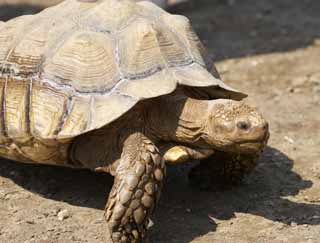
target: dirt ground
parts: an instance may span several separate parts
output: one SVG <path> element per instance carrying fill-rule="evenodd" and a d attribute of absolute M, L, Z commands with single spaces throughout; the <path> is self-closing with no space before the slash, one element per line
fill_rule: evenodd
<path fill-rule="evenodd" d="M 258 167 L 242 186 L 228 191 L 203 191 L 189 186 L 186 175 L 188 171 L 187 167 L 170 167 L 166 185 L 158 208 L 153 218 L 155 223 L 151 235 L 151 243 L 256 243 L 265 242 L 316 243 L 320 241 L 320 79 L 320 0 L 196 0 L 188 4 L 181 5 L 170 11 L 186 15 L 191 18 L 193 25 L 216 61 L 218 69 L 226 82 L 250 95 L 249 101 L 257 105 L 270 122 L 271 139 Z M 103 211 L 106 199 L 112 183 L 112 178 L 88 172 L 43 166 L 23 165 L 1 159 L 0 168 L 0 242 L 29 243 L 108 242 L 108 234 L 103 217 Z M 58 216 L 63 210 L 67 210 L 67 218 L 60 221 Z M 0 17 L 10 13 L 0 7 Z"/>

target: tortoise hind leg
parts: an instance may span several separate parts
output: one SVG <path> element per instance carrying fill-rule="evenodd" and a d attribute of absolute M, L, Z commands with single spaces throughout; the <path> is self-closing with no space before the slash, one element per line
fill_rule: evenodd
<path fill-rule="evenodd" d="M 106 208 L 106 217 L 113 242 L 129 243 L 141 243 L 146 241 L 149 221 L 154 208 L 159 198 L 163 183 L 165 172 L 165 166 L 155 145 L 145 136 L 141 133 L 136 133 L 129 136 L 125 141 L 122 154 L 116 173 L 115 181 L 112 189 L 109 198 Z"/>
<path fill-rule="evenodd" d="M 216 151 L 213 155 L 206 159 L 201 161 L 200 164 L 191 169 L 189 175 L 189 179 L 192 185 L 198 186 L 203 189 L 208 189 L 212 187 L 224 188 L 228 188 L 236 186 L 240 184 L 246 176 L 250 174 L 254 169 L 256 167 L 259 156 L 257 155 L 250 155 L 238 154 L 222 152 Z"/>

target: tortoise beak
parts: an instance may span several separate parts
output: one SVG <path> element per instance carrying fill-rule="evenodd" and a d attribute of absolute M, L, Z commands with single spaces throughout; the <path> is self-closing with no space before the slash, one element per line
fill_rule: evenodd
<path fill-rule="evenodd" d="M 251 154 L 258 153 L 262 153 L 266 146 L 270 137 L 270 134 L 267 128 L 265 135 L 259 140 L 246 142 L 239 144 L 239 150 L 244 153 Z"/>

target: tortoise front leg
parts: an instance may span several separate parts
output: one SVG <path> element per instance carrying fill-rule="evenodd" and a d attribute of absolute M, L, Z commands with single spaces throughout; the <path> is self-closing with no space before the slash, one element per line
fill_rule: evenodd
<path fill-rule="evenodd" d="M 112 189 L 109 198 L 106 208 L 106 218 L 111 234 L 113 242 L 118 243 L 141 243 L 146 241 L 148 226 L 152 212 L 159 198 L 162 187 L 165 174 L 165 165 L 156 146 L 142 133 L 134 133 L 127 138 L 124 144 L 122 155 L 116 172 L 115 181 Z"/>
<path fill-rule="evenodd" d="M 226 188 L 235 186 L 240 184 L 243 180 L 245 176 L 250 174 L 254 169 L 256 167 L 259 156 L 258 154 L 253 155 L 239 154 L 216 151 L 213 155 L 208 158 L 201 161 L 200 164 L 191 169 L 189 175 L 189 179 L 192 185 L 200 186 L 203 189 L 207 189 L 213 186 L 218 187 Z"/>

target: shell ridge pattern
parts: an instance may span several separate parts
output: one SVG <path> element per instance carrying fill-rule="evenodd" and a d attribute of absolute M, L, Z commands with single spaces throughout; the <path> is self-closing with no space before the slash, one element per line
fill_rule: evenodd
<path fill-rule="evenodd" d="M 130 80 L 136 80 L 145 78 L 153 75 L 165 69 L 168 69 L 168 66 L 166 60 L 161 51 L 158 38 L 156 38 L 157 44 L 159 45 L 157 45 L 160 51 L 162 62 L 165 66 L 166 67 L 157 66 L 159 67 L 154 67 L 139 73 L 135 73 L 134 75 L 130 74 L 125 75 L 122 71 L 121 64 L 121 60 L 119 48 L 119 41 L 117 45 L 118 47 L 117 51 L 119 60 L 119 69 L 123 75 L 124 79 L 129 81 L 130 83 Z M 132 16 L 130 23 L 128 20 L 127 25 L 125 25 L 119 32 L 119 34 L 125 31 L 129 26 L 133 24 L 138 20 L 147 20 L 152 23 L 148 23 L 148 24 L 152 29 L 152 30 L 156 32 L 156 35 L 158 35 L 158 31 L 154 28 L 154 20 L 149 18 L 145 16 Z M 139 43 L 139 45 L 143 45 L 143 43 Z"/>
<path fill-rule="evenodd" d="M 181 41 L 182 44 L 183 42 L 184 47 L 188 52 L 188 53 L 190 56 L 192 61 L 188 64 L 191 65 L 193 64 L 191 63 L 196 63 L 202 66 L 204 65 L 202 64 L 197 62 L 195 57 L 188 46 L 187 42 L 181 37 L 173 27 L 167 24 L 163 21 L 162 22 L 169 30 L 170 28 L 170 31 L 174 33 L 177 38 Z"/>
<path fill-rule="evenodd" d="M 8 138 L 7 128 L 6 124 L 5 120 L 6 122 L 6 101 L 5 103 L 6 91 L 7 87 L 8 77 L 5 77 L 5 80 L 3 89 L 2 93 L 3 91 L 1 102 L 1 106 L 2 122 L 1 126 L 2 124 L 2 132 L 4 137 Z"/>
<path fill-rule="evenodd" d="M 65 123 L 67 120 L 70 114 L 75 102 L 74 101 L 73 96 L 69 96 L 65 105 L 65 111 L 63 115 L 61 118 L 59 123 L 54 133 L 55 136 L 59 134 L 63 128 Z"/>
<path fill-rule="evenodd" d="M 68 20 L 72 23 L 68 28 L 63 31 L 60 32 L 55 38 L 53 46 L 47 46 L 47 50 L 45 52 L 45 56 L 47 60 L 50 60 L 61 47 L 63 47 L 66 42 L 75 34 L 77 30 L 82 30 L 83 26 L 81 22 L 81 11 L 79 11 L 79 14 L 76 18 L 73 14 L 66 16 L 68 17 L 63 20 Z M 77 13 L 76 9 L 71 10 L 75 13 Z M 56 23 L 54 24 L 58 24 L 60 23 Z"/>
<path fill-rule="evenodd" d="M 26 131 L 29 136 L 32 135 L 31 132 L 31 105 L 32 99 L 31 101 L 32 93 L 33 81 L 34 80 L 30 79 L 27 89 L 26 106 L 26 120 L 27 126 Z"/>
<path fill-rule="evenodd" d="M 26 18 L 30 20 L 25 23 L 21 24 L 17 29 L 23 29 L 22 33 L 27 33 L 32 32 L 30 31 L 39 28 L 38 23 L 46 23 L 46 20 L 48 20 L 48 13 L 51 12 L 47 10 L 52 9 L 58 8 L 58 6 L 54 6 L 54 7 L 49 8 L 36 15 L 27 15 L 19 17 L 18 20 L 20 17 L 20 21 Z M 13 37 L 13 40 L 10 47 L 5 59 L 3 60 L 2 67 L 0 67 L 1 73 L 2 74 L 4 74 L 6 70 L 5 66 L 8 65 L 9 67 L 9 72 L 10 74 L 13 70 L 13 73 L 15 73 L 15 67 L 13 66 L 17 66 L 17 63 L 8 63 L 8 60 L 12 54 L 15 50 L 15 49 L 24 39 L 24 34 L 18 34 Z M 15 22 L 16 19 L 11 20 Z M 9 20 L 8 23 L 10 22 Z M 36 26 L 35 28 L 33 27 Z"/>
<path fill-rule="evenodd" d="M 30 18 L 30 20 L 18 27 L 19 30 L 19 28 L 23 29 L 22 33 L 28 33 L 33 29 L 37 29 L 38 25 L 38 23 L 43 23 L 47 24 L 49 22 L 45 21 L 48 20 L 48 13 L 50 13 L 50 11 L 59 7 L 59 5 L 47 9 L 38 14 L 33 16 L 29 15 L 23 16 L 18 18 Z M 18 34 L 13 37 L 13 40 L 10 47 L 5 59 L 4 59 L 1 67 L 0 68 L 2 76 L 7 71 L 5 70 L 9 69 L 9 73 L 11 74 L 11 72 L 15 73 L 15 66 L 17 66 L 17 63 L 8 63 L 8 60 L 14 51 L 17 46 L 24 40 L 24 34 Z M 67 0 L 64 4 L 63 2 L 60 7 L 63 5 L 66 5 Z M 7 64 L 10 68 L 6 68 Z M 33 27 L 36 26 L 35 28 Z"/>
<path fill-rule="evenodd" d="M 4 117 L 5 113 L 4 111 L 5 107 L 5 85 L 6 81 L 2 82 L 1 83 L 2 88 L 1 91 L 0 110 L 0 114 L 2 114 L 2 120 L 0 120 L 1 121 L 0 126 L 1 131 L 0 134 L 1 135 L 5 137 L 6 137 L 5 130 L 5 121 Z"/>
<path fill-rule="evenodd" d="M 181 46 L 183 46 L 183 50 L 187 50 L 190 60 L 189 60 L 186 62 L 179 64 L 176 63 L 173 65 L 174 67 L 181 66 L 181 67 L 190 65 L 195 62 L 195 59 L 192 54 L 186 43 L 180 36 L 172 27 L 168 25 L 163 21 L 161 20 L 160 15 L 157 17 L 157 21 L 159 21 L 159 23 L 164 29 L 168 29 L 168 30 L 172 35 L 173 38 L 178 41 Z"/>
<path fill-rule="evenodd" d="M 89 112 L 88 117 L 88 121 L 86 125 L 85 130 L 89 130 L 92 124 L 94 109 L 94 96 L 91 96 L 90 99 Z"/>
<path fill-rule="evenodd" d="M 11 68 L 13 64 L 8 63 L 8 59 L 9 59 L 16 46 L 22 41 L 24 36 L 20 33 L 20 35 L 17 35 L 13 36 L 13 40 L 11 44 L 10 42 L 10 47 L 7 52 L 5 57 L 2 61 L 2 66 L 1 64 L 0 71 L 1 75 L 3 75 L 9 71 L 9 73 L 10 75 L 13 70 L 14 72 L 14 67 L 12 70 Z M 31 21 L 31 25 L 29 22 L 28 22 L 17 27 L 18 31 L 19 30 L 23 28 L 25 31 L 25 28 L 32 26 L 33 26 L 33 24 L 37 19 L 36 17 L 36 20 Z M 24 16 L 21 18 L 30 18 L 30 16 Z M 10 22 L 9 20 L 8 24 Z"/>
<path fill-rule="evenodd" d="M 174 25 L 169 24 L 170 22 L 163 19 L 167 16 L 160 16 L 160 18 L 162 22 L 165 26 L 175 34 L 180 41 L 184 43 L 184 45 L 190 56 L 192 60 L 192 63 L 197 63 L 203 67 L 204 67 L 210 72 L 214 65 L 211 59 L 211 57 L 205 52 L 203 53 L 199 50 L 205 47 L 203 45 L 198 36 L 194 31 L 191 26 L 190 21 L 188 18 L 182 15 L 172 15 L 171 13 L 170 18 L 172 18 L 174 22 L 175 21 L 177 20 L 180 25 L 182 21 L 182 26 L 180 26 L 185 32 L 185 36 L 181 36 L 183 35 L 177 33 L 178 29 L 177 28 L 178 26 L 174 27 Z M 200 52 L 196 54 L 193 50 L 194 48 L 194 51 L 198 51 Z M 190 35 L 188 38 L 188 34 L 192 34 L 191 38 Z"/>

